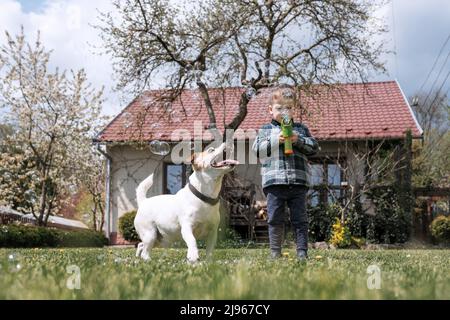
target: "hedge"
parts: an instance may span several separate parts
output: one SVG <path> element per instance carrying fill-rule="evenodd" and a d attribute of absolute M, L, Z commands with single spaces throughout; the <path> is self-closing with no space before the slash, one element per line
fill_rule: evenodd
<path fill-rule="evenodd" d="M 136 242 L 140 241 L 139 235 L 137 233 L 134 226 L 134 220 L 137 213 L 137 211 L 133 210 L 122 215 L 119 219 L 119 230 L 125 240 L 132 242 Z"/>
<path fill-rule="evenodd" d="M 0 247 L 13 248 L 46 247 L 101 247 L 108 244 L 107 238 L 100 232 L 89 230 L 70 231 L 57 229 L 33 226 L 13 225 L 2 225 L 0 228 Z"/>
<path fill-rule="evenodd" d="M 450 216 L 448 217 L 441 215 L 440 215 L 433 220 L 430 226 L 430 230 L 434 241 L 438 243 L 449 244 L 450 244 Z"/>

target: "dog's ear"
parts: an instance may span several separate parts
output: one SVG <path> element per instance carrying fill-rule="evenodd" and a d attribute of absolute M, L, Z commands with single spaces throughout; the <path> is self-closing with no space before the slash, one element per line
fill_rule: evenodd
<path fill-rule="evenodd" d="M 197 171 L 199 168 L 198 164 L 196 163 L 197 155 L 196 153 L 192 153 L 191 157 L 190 158 L 190 162 L 194 171 Z"/>

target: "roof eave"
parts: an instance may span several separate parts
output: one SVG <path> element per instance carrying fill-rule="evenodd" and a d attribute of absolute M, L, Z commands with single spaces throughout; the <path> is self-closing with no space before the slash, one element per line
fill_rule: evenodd
<path fill-rule="evenodd" d="M 405 102 L 408 107 L 409 111 L 411 114 L 421 137 L 423 137 L 423 132 L 424 132 L 417 119 L 402 89 L 396 78 L 395 81 L 402 95 Z"/>

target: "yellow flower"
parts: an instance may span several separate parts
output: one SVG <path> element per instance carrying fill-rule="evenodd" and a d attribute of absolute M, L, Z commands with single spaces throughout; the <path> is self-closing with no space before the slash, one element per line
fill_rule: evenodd
<path fill-rule="evenodd" d="M 318 260 L 322 259 L 322 256 L 320 255 L 318 255 L 314 257 Z"/>
<path fill-rule="evenodd" d="M 289 252 L 284 252 L 281 254 L 285 257 L 288 257 L 289 256 Z"/>

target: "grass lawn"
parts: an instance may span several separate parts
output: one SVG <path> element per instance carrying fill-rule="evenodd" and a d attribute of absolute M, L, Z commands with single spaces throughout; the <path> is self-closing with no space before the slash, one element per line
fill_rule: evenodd
<path fill-rule="evenodd" d="M 186 249 L 154 249 L 152 261 L 146 262 L 134 258 L 135 250 L 130 248 L 100 249 L 0 249 L 0 299 L 450 299 L 450 250 L 377 250 L 373 251 L 351 250 L 310 250 L 310 260 L 305 264 L 299 264 L 294 258 L 294 250 L 285 250 L 283 259 L 275 261 L 268 260 L 268 249 L 216 249 L 213 260 L 190 265 L 185 262 Z M 370 265 L 376 265 L 369 270 L 380 270 L 380 289 L 368 290 L 368 283 L 376 287 L 376 273 L 367 272 Z M 69 289 L 67 284 L 71 287 L 79 285 L 79 289 Z M 204 250 L 201 250 L 201 259 L 204 260 Z M 80 272 L 77 284 L 77 267 Z"/>

